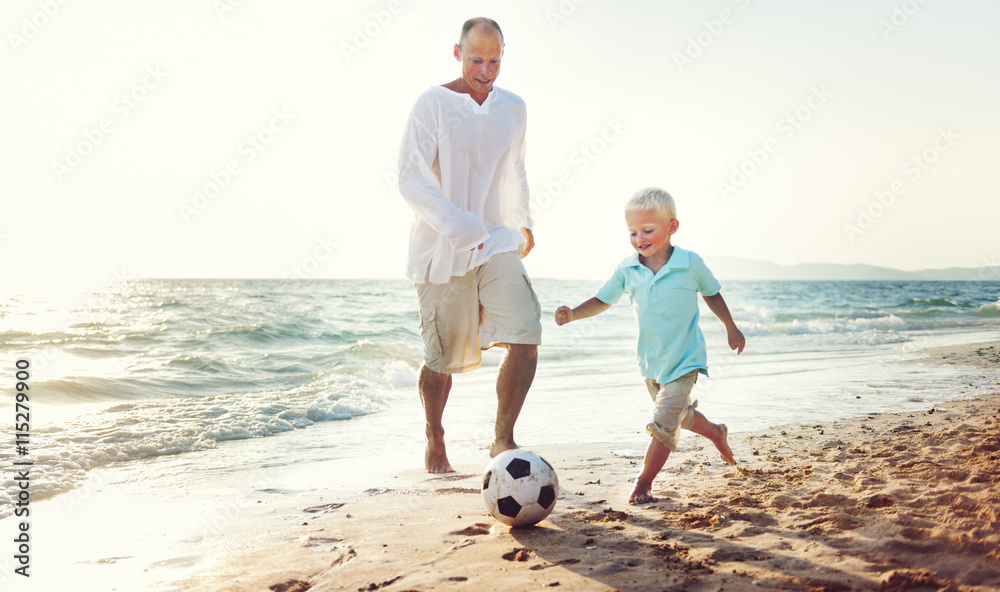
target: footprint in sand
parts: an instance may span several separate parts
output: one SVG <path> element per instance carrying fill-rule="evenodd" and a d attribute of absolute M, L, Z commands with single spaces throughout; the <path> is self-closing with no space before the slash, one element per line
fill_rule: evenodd
<path fill-rule="evenodd" d="M 344 503 L 330 503 L 326 504 L 309 507 L 302 510 L 305 512 L 310 513 L 325 513 L 337 509 L 344 506 Z"/>
<path fill-rule="evenodd" d="M 269 590 L 276 592 L 304 592 L 312 588 L 310 583 L 294 579 L 281 583 L 279 583 L 269 586 Z"/>
<path fill-rule="evenodd" d="M 521 562 L 528 561 L 531 557 L 531 551 L 526 548 L 516 548 L 510 552 L 506 553 L 501 556 L 504 560 Z"/>
<path fill-rule="evenodd" d="M 470 536 L 485 535 L 490 534 L 489 525 L 484 523 L 477 523 L 460 530 L 454 531 L 448 534 L 463 536 Z"/>
<path fill-rule="evenodd" d="M 435 489 L 434 493 L 439 495 L 454 494 L 479 494 L 481 490 L 474 488 L 448 487 L 450 488 L 443 488 Z"/>

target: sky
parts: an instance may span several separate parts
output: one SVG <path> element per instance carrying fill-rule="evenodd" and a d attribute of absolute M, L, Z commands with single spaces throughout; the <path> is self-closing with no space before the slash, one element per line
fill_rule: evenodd
<path fill-rule="evenodd" d="M 35 0 L 5 0 L 0 11 L 0 130 L 0 285 L 36 281 L 102 283 L 121 278 L 402 278 L 412 213 L 397 193 L 394 176 L 403 126 L 416 97 L 427 87 L 456 79 L 461 67 L 451 53 L 464 19 L 487 15 L 501 24 L 507 45 L 497 85 L 524 97 L 528 108 L 527 167 L 535 224 L 536 248 L 524 262 L 532 277 L 600 280 L 630 251 L 622 206 L 635 191 L 656 184 L 675 195 L 681 226 L 673 242 L 711 259 L 728 255 L 780 263 L 860 263 L 908 270 L 998 265 L 1000 207 L 1000 4 L 986 0 L 840 0 L 517 1 L 365 0 L 175 0 L 170 2 Z"/>

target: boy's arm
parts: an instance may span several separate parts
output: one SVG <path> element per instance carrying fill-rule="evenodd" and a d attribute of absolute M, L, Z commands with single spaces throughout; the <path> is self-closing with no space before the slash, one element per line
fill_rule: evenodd
<path fill-rule="evenodd" d="M 727 306 L 720 292 L 712 296 L 702 296 L 711 311 L 723 322 L 726 328 L 728 341 L 730 348 L 737 351 L 738 354 L 742 352 L 745 346 L 745 337 L 737 327 Z"/>
<path fill-rule="evenodd" d="M 595 297 L 592 297 L 575 308 L 571 309 L 566 306 L 561 306 L 556 310 L 555 317 L 557 325 L 563 325 L 575 320 L 579 320 L 600 314 L 608 309 L 611 305 L 602 301 Z"/>

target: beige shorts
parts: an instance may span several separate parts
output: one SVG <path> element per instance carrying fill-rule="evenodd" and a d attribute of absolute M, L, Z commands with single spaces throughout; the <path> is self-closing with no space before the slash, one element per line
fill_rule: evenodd
<path fill-rule="evenodd" d="M 444 374 L 460 373 L 476 369 L 481 365 L 481 350 L 497 345 L 514 344 L 541 344 L 540 305 L 525 271 L 519 252 L 513 251 L 494 255 L 484 264 L 459 277 L 454 277 L 446 284 L 416 284 L 420 307 L 421 329 L 425 352 L 425 365 L 433 371 Z"/>
<path fill-rule="evenodd" d="M 688 429 L 694 424 L 694 412 L 697 406 L 697 401 L 691 401 L 690 394 L 696 382 L 699 371 L 695 370 L 667 384 L 660 384 L 651 379 L 646 378 L 646 385 L 655 404 L 653 421 L 646 426 L 646 431 L 671 451 L 676 450 L 681 428 Z"/>

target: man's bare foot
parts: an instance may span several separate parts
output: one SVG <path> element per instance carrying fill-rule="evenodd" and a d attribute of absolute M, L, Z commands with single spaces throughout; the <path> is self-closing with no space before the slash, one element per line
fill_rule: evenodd
<path fill-rule="evenodd" d="M 491 458 L 493 458 L 505 451 L 520 448 L 513 441 L 507 442 L 494 441 L 490 447 L 489 452 Z"/>
<path fill-rule="evenodd" d="M 728 444 L 728 430 L 725 424 L 718 424 L 719 432 L 718 440 L 713 440 L 723 459 L 727 464 L 732 465 L 736 464 L 733 453 Z"/>
<path fill-rule="evenodd" d="M 645 504 L 656 500 L 651 494 L 652 483 L 649 483 L 636 480 L 634 488 L 629 498 L 628 503 L 631 504 Z"/>
<path fill-rule="evenodd" d="M 443 443 L 433 446 L 429 441 L 425 451 L 425 467 L 428 473 L 438 474 L 443 473 L 450 473 L 455 472 L 448 460 L 445 448 Z"/>

